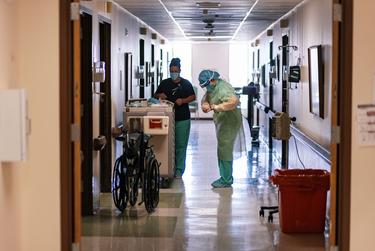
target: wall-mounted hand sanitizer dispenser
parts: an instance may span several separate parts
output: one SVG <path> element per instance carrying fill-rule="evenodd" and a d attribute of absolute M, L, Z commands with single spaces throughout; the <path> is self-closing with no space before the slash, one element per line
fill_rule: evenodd
<path fill-rule="evenodd" d="M 287 140 L 291 137 L 290 130 L 290 126 L 291 120 L 288 115 L 287 113 L 281 112 L 276 112 L 272 118 L 272 126 L 271 130 L 272 134 L 272 137 L 279 140 Z"/>
<path fill-rule="evenodd" d="M 0 90 L 0 162 L 25 161 L 27 156 L 27 134 L 29 130 L 29 127 L 27 115 L 27 101 L 25 89 L 18 89 L 16 90 Z"/>
<path fill-rule="evenodd" d="M 93 70 L 92 68 L 93 74 L 93 82 L 100 82 L 104 83 L 105 81 L 105 63 L 104 61 L 100 61 L 98 62 L 94 62 L 93 65 Z"/>

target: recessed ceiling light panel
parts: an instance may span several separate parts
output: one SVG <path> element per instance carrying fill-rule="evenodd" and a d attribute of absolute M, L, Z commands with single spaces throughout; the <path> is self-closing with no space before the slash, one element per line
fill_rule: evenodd
<path fill-rule="evenodd" d="M 198 8 L 209 9 L 216 9 L 221 7 L 221 3 L 219 2 L 197 2 L 196 5 Z"/>

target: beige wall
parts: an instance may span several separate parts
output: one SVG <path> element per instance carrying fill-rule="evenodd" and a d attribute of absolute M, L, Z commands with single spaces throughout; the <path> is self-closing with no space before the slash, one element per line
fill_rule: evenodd
<path fill-rule="evenodd" d="M 373 30 L 373 25 L 375 21 L 375 17 L 373 12 L 375 5 L 375 1 L 354 1 L 354 7 L 353 47 L 353 91 L 352 144 L 352 165 L 351 220 L 351 239 L 350 241 L 351 245 L 350 250 L 373 250 L 374 246 L 373 239 L 373 229 L 375 221 L 375 202 L 372 198 L 375 190 L 375 164 L 374 166 L 375 147 L 362 147 L 358 145 L 357 120 L 357 113 L 356 108 L 358 104 L 369 103 L 375 103 L 374 90 L 375 86 L 374 84 L 375 64 L 373 55 L 375 50 L 375 36 Z"/>
<path fill-rule="evenodd" d="M 22 170 L 20 168 L 7 166 L 0 162 L 0 229 L 0 250 L 20 250 L 21 246 L 21 238 L 20 234 L 21 228 L 20 212 L 21 208 L 21 197 L 19 196 L 22 188 L 19 178 Z M 17 21 L 14 17 L 16 13 L 16 8 L 15 4 L 10 4 L 0 0 L 0 34 L 8 34 L 0 36 L 0 90 L 13 86 L 15 84 L 16 74 L 16 68 L 14 60 L 14 55 L 16 47 L 15 42 L 16 32 L 13 31 L 16 26 L 15 22 L 10 22 L 10 20 Z"/>
<path fill-rule="evenodd" d="M 60 250 L 60 211 L 59 138 L 59 59 L 58 54 L 59 50 L 58 37 L 59 28 L 58 23 L 58 0 L 42 0 L 34 1 L 22 0 L 0 1 L 0 55 L 0 88 L 25 88 L 28 94 L 29 106 L 29 115 L 32 121 L 32 130 L 29 139 L 29 147 L 28 160 L 24 163 L 2 163 L 0 170 L 0 250 L 23 251 Z"/>

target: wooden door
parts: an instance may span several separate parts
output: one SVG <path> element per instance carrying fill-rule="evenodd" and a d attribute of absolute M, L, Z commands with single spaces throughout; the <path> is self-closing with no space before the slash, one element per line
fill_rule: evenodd
<path fill-rule="evenodd" d="M 81 28 L 80 19 L 78 19 L 73 21 L 73 101 L 73 115 L 72 122 L 75 127 L 80 128 L 81 126 L 81 59 L 81 45 L 80 36 Z M 73 213 L 74 229 L 73 242 L 75 246 L 79 246 L 81 238 L 81 145 L 80 136 L 73 139 L 73 180 Z M 74 2 L 79 4 L 81 0 L 74 0 Z"/>

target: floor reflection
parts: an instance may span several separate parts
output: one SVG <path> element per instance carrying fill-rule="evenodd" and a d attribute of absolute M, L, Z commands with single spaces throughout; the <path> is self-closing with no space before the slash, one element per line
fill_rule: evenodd
<path fill-rule="evenodd" d="M 161 200 L 160 205 L 154 213 L 149 215 L 141 205 L 128 210 L 122 216 L 114 207 L 107 194 L 101 195 L 101 209 L 97 215 L 83 218 L 83 227 L 82 250 L 104 250 L 108 251 L 127 250 L 141 251 L 146 250 L 231 250 L 235 251 L 248 250 L 260 251 L 287 250 L 307 250 L 316 251 L 325 250 L 325 240 L 323 234 L 311 235 L 287 235 L 280 233 L 278 225 L 278 215 L 275 215 L 274 223 L 268 223 L 266 219 L 259 217 L 259 206 L 264 205 L 277 205 L 277 195 L 276 188 L 268 183 L 268 179 L 273 169 L 278 166 L 266 146 L 262 144 L 258 147 L 248 149 L 247 154 L 235 160 L 233 173 L 234 179 L 233 187 L 228 189 L 212 189 L 210 183 L 219 177 L 219 171 L 217 165 L 215 128 L 212 121 L 193 121 L 190 136 L 187 157 L 187 164 L 183 179 L 174 180 L 169 188 L 161 190 Z"/>

